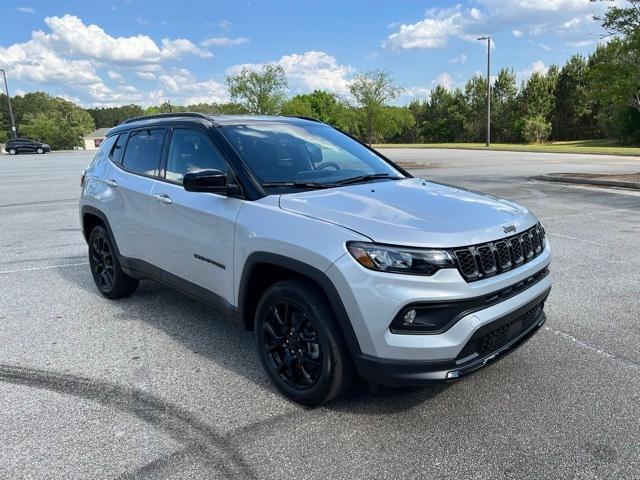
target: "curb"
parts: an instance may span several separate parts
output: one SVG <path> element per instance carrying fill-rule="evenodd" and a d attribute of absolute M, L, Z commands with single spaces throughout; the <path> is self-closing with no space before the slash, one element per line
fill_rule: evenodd
<path fill-rule="evenodd" d="M 600 186 L 625 188 L 629 189 L 640 190 L 640 183 L 636 182 L 627 182 L 623 181 L 589 178 L 552 175 L 541 175 L 532 177 L 533 179 L 545 181 L 563 183 L 580 184 Z"/>

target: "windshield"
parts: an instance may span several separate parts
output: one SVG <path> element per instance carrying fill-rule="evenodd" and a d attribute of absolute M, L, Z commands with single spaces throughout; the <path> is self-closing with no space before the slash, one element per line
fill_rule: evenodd
<path fill-rule="evenodd" d="M 313 125 L 281 123 L 257 123 L 244 125 L 226 126 L 221 129 L 259 181 L 266 187 L 290 186 L 295 187 L 326 187 L 353 179 L 357 181 L 379 181 L 388 177 L 392 179 L 404 178 L 404 175 L 367 148 L 333 128 L 322 124 Z"/>

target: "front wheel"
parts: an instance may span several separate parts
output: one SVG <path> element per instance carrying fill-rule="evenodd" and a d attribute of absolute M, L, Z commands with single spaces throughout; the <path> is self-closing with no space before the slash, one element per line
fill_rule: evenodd
<path fill-rule="evenodd" d="M 302 279 L 280 281 L 269 288 L 264 294 L 257 307 L 255 323 L 255 339 L 261 361 L 267 373 L 277 388 L 286 396 L 296 402 L 306 405 L 315 405 L 329 401 L 347 389 L 351 383 L 354 369 L 348 350 L 329 303 L 316 286 Z"/>
<path fill-rule="evenodd" d="M 115 299 L 129 296 L 134 293 L 140 282 L 124 273 L 119 262 L 114 246 L 111 241 L 107 231 L 103 226 L 100 225 L 93 228 L 89 237 L 89 263 L 94 281 L 99 291 L 108 298 Z"/>
<path fill-rule="evenodd" d="M 14 149 L 9 149 L 9 153 L 10 155 L 14 155 L 18 152 Z"/>
<path fill-rule="evenodd" d="M 41 148 L 38 148 L 37 151 L 38 154 L 43 154 L 44 152 L 45 151 Z"/>

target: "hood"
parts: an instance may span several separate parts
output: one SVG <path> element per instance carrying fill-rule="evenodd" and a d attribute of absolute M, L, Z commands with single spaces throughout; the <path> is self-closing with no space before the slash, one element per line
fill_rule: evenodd
<path fill-rule="evenodd" d="M 532 226 L 538 221 L 527 209 L 512 202 L 454 187 L 429 182 L 416 178 L 394 181 L 386 181 L 282 195 L 279 203 L 282 209 L 337 224 L 358 232 L 376 242 L 408 246 L 431 247 L 450 247 L 466 246 L 495 240 L 509 236 Z M 514 225 L 517 231 L 505 232 L 503 227 Z"/>

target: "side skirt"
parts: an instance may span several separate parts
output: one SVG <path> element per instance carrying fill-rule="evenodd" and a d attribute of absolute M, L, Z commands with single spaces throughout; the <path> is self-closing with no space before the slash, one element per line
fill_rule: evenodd
<path fill-rule="evenodd" d="M 132 258 L 120 256 L 119 259 L 124 272 L 133 277 L 139 279 L 148 278 L 179 291 L 195 299 L 211 305 L 223 314 L 228 317 L 239 325 L 244 327 L 243 323 L 237 307 L 233 306 L 220 296 L 209 290 L 159 268 L 144 261 Z"/>

